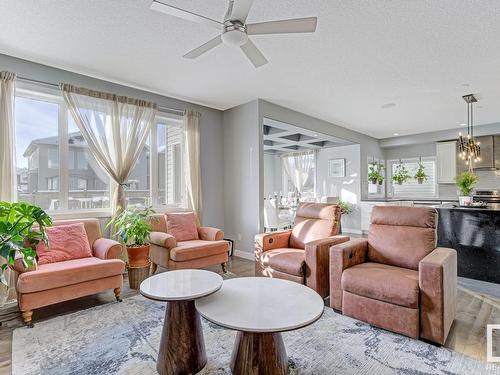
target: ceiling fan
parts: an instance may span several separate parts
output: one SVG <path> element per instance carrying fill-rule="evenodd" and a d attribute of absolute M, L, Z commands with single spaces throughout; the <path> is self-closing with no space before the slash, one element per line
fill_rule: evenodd
<path fill-rule="evenodd" d="M 227 45 L 240 48 L 256 68 L 266 64 L 268 61 L 248 36 L 255 35 L 275 34 L 288 33 L 306 33 L 315 31 L 317 24 L 317 17 L 311 17 L 247 24 L 246 19 L 249 13 L 254 0 L 229 0 L 229 4 L 223 22 L 218 21 L 162 2 L 157 0 L 152 0 L 151 9 L 157 11 L 198 23 L 204 24 L 221 30 L 221 34 L 187 53 L 183 57 L 185 58 L 194 59 L 223 43 Z"/>

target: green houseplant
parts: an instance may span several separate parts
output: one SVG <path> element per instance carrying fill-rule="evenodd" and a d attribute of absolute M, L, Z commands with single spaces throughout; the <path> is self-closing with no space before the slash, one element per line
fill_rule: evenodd
<path fill-rule="evenodd" d="M 378 184 L 376 183 L 382 184 L 384 179 L 383 170 L 384 168 L 382 164 L 378 162 L 374 162 L 370 164 L 369 163 L 368 176 L 368 181 L 373 184 Z"/>
<path fill-rule="evenodd" d="M 472 204 L 472 198 L 471 194 L 478 180 L 478 176 L 469 171 L 466 171 L 456 177 L 456 184 L 461 192 L 463 194 L 459 198 L 459 204 L 462 206 L 466 206 Z"/>
<path fill-rule="evenodd" d="M 340 209 L 342 214 L 349 215 L 352 211 L 353 210 L 352 205 L 348 202 L 343 200 L 339 200 L 338 205 Z"/>
<path fill-rule="evenodd" d="M 401 160 L 398 165 L 397 165 L 392 177 L 392 181 L 397 184 L 400 185 L 412 178 L 411 177 L 408 171 L 402 162 Z"/>
<path fill-rule="evenodd" d="M 134 207 L 126 209 L 116 216 L 111 219 L 106 227 L 113 227 L 121 241 L 127 247 L 128 263 L 129 267 L 144 267 L 149 265 L 149 238 L 151 231 L 151 219 L 150 215 L 155 212 L 149 207 L 144 208 Z"/>
<path fill-rule="evenodd" d="M 417 171 L 416 172 L 414 176 L 414 177 L 420 185 L 421 184 L 424 183 L 423 182 L 428 180 L 428 176 L 425 172 L 425 168 L 421 161 L 419 162 Z"/>
<path fill-rule="evenodd" d="M 4 275 L 4 271 L 9 265 L 13 265 L 15 261 L 16 253 L 21 254 L 24 267 L 29 268 L 35 264 L 36 254 L 34 248 L 40 241 L 44 241 L 48 248 L 48 238 L 46 232 L 46 228 L 52 225 L 52 221 L 50 217 L 44 210 L 37 206 L 22 202 L 14 203 L 4 202 L 0 202 L 0 256 L 7 258 L 7 263 L 2 265 L 0 269 L 0 278 L 2 283 L 7 284 Z M 32 229 L 35 224 L 37 229 Z"/>

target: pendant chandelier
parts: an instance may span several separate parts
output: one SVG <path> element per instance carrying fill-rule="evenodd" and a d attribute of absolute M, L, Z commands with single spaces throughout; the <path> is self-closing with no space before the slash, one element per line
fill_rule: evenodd
<path fill-rule="evenodd" d="M 462 136 L 461 131 L 459 134 L 459 139 L 457 140 L 458 152 L 460 158 L 463 159 L 468 166 L 470 171 L 473 172 L 473 164 L 481 161 L 480 152 L 480 146 L 479 142 L 476 142 L 474 138 L 473 108 L 473 104 L 477 102 L 477 100 L 473 94 L 463 95 L 463 98 L 467 104 L 467 136 Z"/>

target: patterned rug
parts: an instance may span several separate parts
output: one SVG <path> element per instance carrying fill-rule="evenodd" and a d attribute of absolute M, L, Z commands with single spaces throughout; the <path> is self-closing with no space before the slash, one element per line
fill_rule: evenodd
<path fill-rule="evenodd" d="M 12 375 L 32 375 L 36 374 L 59 375 L 156 374 L 155 363 L 164 316 L 165 303 L 150 301 L 138 295 L 120 302 L 107 304 L 35 324 L 34 328 L 18 328 L 13 332 Z M 412 375 L 435 374 L 500 375 L 500 366 L 481 362 L 461 354 L 375 328 L 337 313 L 326 307 L 322 318 L 308 327 L 283 334 L 289 360 L 290 374 L 405 374 Z M 208 361 L 201 374 L 230 374 L 229 361 L 236 332 L 232 332 L 203 320 L 203 325 Z"/>

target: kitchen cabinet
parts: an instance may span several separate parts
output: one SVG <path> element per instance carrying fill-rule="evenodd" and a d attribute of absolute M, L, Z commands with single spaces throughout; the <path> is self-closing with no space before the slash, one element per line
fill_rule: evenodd
<path fill-rule="evenodd" d="M 457 162 L 456 141 L 450 141 L 448 142 L 440 142 L 436 143 L 436 152 L 437 158 L 436 162 L 437 182 L 440 183 L 455 183 L 455 179 L 457 170 Z"/>
<path fill-rule="evenodd" d="M 476 142 L 480 142 L 481 160 L 474 163 L 474 168 L 491 168 L 495 165 L 494 152 L 494 136 L 481 136 L 476 138 Z"/>

